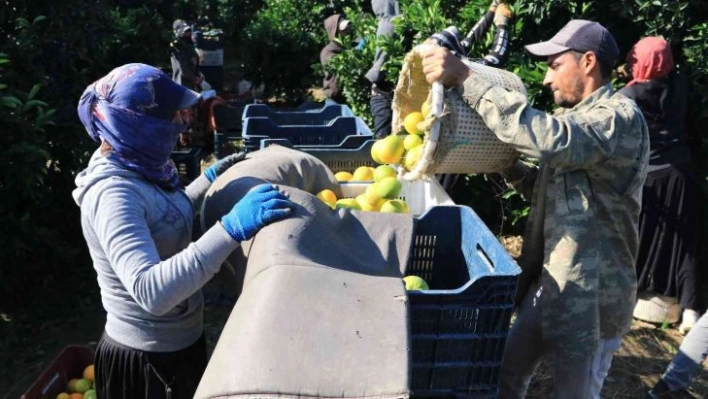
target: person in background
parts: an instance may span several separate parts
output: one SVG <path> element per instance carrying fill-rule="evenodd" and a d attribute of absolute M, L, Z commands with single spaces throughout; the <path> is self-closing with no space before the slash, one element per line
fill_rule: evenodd
<path fill-rule="evenodd" d="M 199 70 L 199 57 L 192 38 L 192 29 L 184 20 L 176 19 L 173 24 L 174 40 L 170 43 L 172 78 L 175 82 L 191 90 L 200 91 L 203 76 Z M 193 133 L 192 125 L 195 113 L 195 108 L 184 110 L 182 116 L 188 127 L 179 136 L 178 144 L 182 146 L 186 146 L 192 143 Z"/>
<path fill-rule="evenodd" d="M 686 116 L 688 92 L 686 77 L 675 70 L 671 47 L 662 37 L 647 37 L 638 41 L 627 55 L 626 59 L 632 79 L 619 93 L 636 101 L 647 122 L 650 136 L 650 154 L 648 174 L 643 190 L 642 207 L 639 224 L 640 243 L 636 266 L 639 291 L 653 292 L 670 297 L 676 297 L 684 311 L 679 331 L 684 334 L 698 321 L 700 308 L 695 260 L 696 215 L 691 155 L 687 142 Z"/>
<path fill-rule="evenodd" d="M 372 89 L 371 93 L 370 104 L 373 122 L 373 132 L 375 138 L 383 138 L 391 133 L 393 92 L 395 85 L 386 74 L 382 70 L 384 63 L 388 60 L 388 56 L 387 52 L 377 47 L 373 64 L 369 71 L 365 74 L 365 78 L 372 83 Z M 371 3 L 373 11 L 378 20 L 376 37 L 394 37 L 394 28 L 393 19 L 397 17 L 400 13 L 398 1 L 394 0 L 372 0 Z"/>
<path fill-rule="evenodd" d="M 346 19 L 340 14 L 335 14 L 324 20 L 324 26 L 330 40 L 328 44 L 320 51 L 320 61 L 324 71 L 323 90 L 326 97 L 338 103 L 345 103 L 346 101 L 342 93 L 340 93 L 335 74 L 327 69 L 327 62 L 345 49 L 344 42 L 351 32 L 350 21 Z"/>
<path fill-rule="evenodd" d="M 708 354 L 708 317 L 706 312 L 697 322 L 684 339 L 679 348 L 678 352 L 674 357 L 659 381 L 646 395 L 646 399 L 674 399 L 695 398 L 687 391 L 690 386 L 697 371 L 699 371 Z"/>
<path fill-rule="evenodd" d="M 176 19 L 173 24 L 174 40 L 170 43 L 172 78 L 174 81 L 192 90 L 198 90 L 200 85 L 199 62 L 199 57 L 192 39 L 192 29 L 184 20 Z"/>
<path fill-rule="evenodd" d="M 463 39 L 460 39 L 460 34 L 456 27 L 452 26 L 439 33 L 435 34 L 432 38 L 440 45 L 462 56 L 469 56 L 473 43 L 478 42 L 484 39 L 493 24 L 496 29 L 492 46 L 488 54 L 481 58 L 476 57 L 472 57 L 471 60 L 484 65 L 496 67 L 501 67 L 508 57 L 508 49 L 510 38 L 510 34 L 509 30 L 513 14 L 512 10 L 501 0 L 493 0 L 488 10 L 477 22 Z"/>
<path fill-rule="evenodd" d="M 117 68 L 87 87 L 78 103 L 78 115 L 91 138 L 99 144 L 86 169 L 77 175 L 73 196 L 81 211 L 81 224 L 97 276 L 103 305 L 107 315 L 105 330 L 97 346 L 95 357 L 96 389 L 99 398 L 192 398 L 206 366 L 207 355 L 203 330 L 203 298 L 200 290 L 219 270 L 226 257 L 245 240 L 250 239 L 265 225 L 287 217 L 293 204 L 271 185 L 260 185 L 248 193 L 216 224 L 196 240 L 192 241 L 193 218 L 208 188 L 218 175 L 245 156 L 235 153 L 212 165 L 183 191 L 178 185 L 178 171 L 169 157 L 178 136 L 185 127 L 179 112 L 198 103 L 201 95 L 176 83 L 160 70 L 144 64 L 128 64 Z"/>
<path fill-rule="evenodd" d="M 452 90 L 457 90 L 468 105 L 481 115 L 485 123 L 500 140 L 513 146 L 523 155 L 540 160 L 538 168 L 519 162 L 503 173 L 504 178 L 532 203 L 519 262 L 522 269 L 517 295 L 517 316 L 507 338 L 500 374 L 500 398 L 524 398 L 534 372 L 545 354 L 552 361 L 554 398 L 598 398 L 615 352 L 619 349 L 622 337 L 630 328 L 636 293 L 635 257 L 638 246 L 637 228 L 641 203 L 641 189 L 647 173 L 649 141 L 646 123 L 635 102 L 614 91 L 610 80 L 620 50 L 610 32 L 598 23 L 584 20 L 571 20 L 549 41 L 525 46 L 528 53 L 547 58 L 548 69 L 543 83 L 553 91 L 554 102 L 560 107 L 553 115 L 532 108 L 524 94 L 498 86 L 472 71 L 445 47 L 431 46 L 423 51 L 423 70 L 429 83 L 438 81 Z"/>

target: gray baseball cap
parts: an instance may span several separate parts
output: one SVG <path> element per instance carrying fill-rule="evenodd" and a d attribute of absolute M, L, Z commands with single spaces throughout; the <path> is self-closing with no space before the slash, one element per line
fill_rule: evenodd
<path fill-rule="evenodd" d="M 530 53 L 537 56 L 546 57 L 556 55 L 571 50 L 582 52 L 592 51 L 601 63 L 607 65 L 614 66 L 619 56 L 619 49 L 615 40 L 608 30 L 599 23 L 585 20 L 570 20 L 561 30 L 548 41 L 538 43 L 525 46 L 525 49 Z"/>

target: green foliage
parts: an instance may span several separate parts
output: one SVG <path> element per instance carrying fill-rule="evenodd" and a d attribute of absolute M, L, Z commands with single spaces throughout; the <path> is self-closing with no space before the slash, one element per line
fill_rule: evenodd
<path fill-rule="evenodd" d="M 240 35 L 238 53 L 244 65 L 245 75 L 257 84 L 263 82 L 268 94 L 292 100 L 302 100 L 311 87 L 318 84 L 316 76 L 310 66 L 312 62 L 318 60 L 324 28 L 323 23 L 326 17 L 341 11 L 343 7 L 355 5 L 356 1 L 341 1 L 335 8 L 331 2 L 322 0 L 305 2 L 296 0 L 265 0 L 263 6 L 256 14 L 252 23 L 247 26 Z"/>
<path fill-rule="evenodd" d="M 0 235 L 5 250 L 0 251 L 0 295 L 5 306 L 13 306 L 28 286 L 41 286 L 46 279 L 67 272 L 56 266 L 89 265 L 80 228 L 78 209 L 71 196 L 76 174 L 86 166 L 88 157 L 95 147 L 88 138 L 76 115 L 78 99 L 87 85 L 118 65 L 130 62 L 141 62 L 156 65 L 167 63 L 169 57 L 167 37 L 170 33 L 161 17 L 145 4 L 112 6 L 106 1 L 87 2 L 78 0 L 59 2 L 48 0 L 14 1 L 7 0 L 0 12 L 0 53 L 0 116 L 3 121 L 3 133 L 0 137 Z"/>
<path fill-rule="evenodd" d="M 0 234 L 3 244 L 4 250 L 0 256 L 0 281 L 10 281 L 16 271 L 12 260 L 25 258 L 32 250 L 32 241 L 41 241 L 52 236 L 51 229 L 34 215 L 32 205 L 43 198 L 43 187 L 47 174 L 48 149 L 44 139 L 46 128 L 53 124 L 54 109 L 48 109 L 47 103 L 41 100 L 39 95 L 41 84 L 35 84 L 25 90 L 3 76 L 0 79 L 0 117 L 3 121 L 4 131 L 2 136 L 17 139 L 12 141 L 2 139 L 0 150 L 0 195 L 4 199 L 0 203 Z M 6 54 L 0 53 L 0 64 L 5 68 L 11 67 L 12 63 Z M 29 234 L 33 236 L 31 241 L 27 239 Z"/>
<path fill-rule="evenodd" d="M 542 84 L 546 69 L 545 60 L 531 57 L 524 51 L 523 45 L 549 39 L 571 18 L 580 18 L 598 21 L 612 31 L 624 55 L 639 38 L 650 35 L 661 35 L 671 43 L 675 51 L 678 68 L 691 74 L 689 123 L 695 148 L 708 148 L 703 142 L 708 139 L 699 128 L 708 124 L 708 22 L 708 4 L 700 0 L 593 0 L 555 0 L 550 2 L 541 0 L 521 0 L 510 3 L 516 14 L 512 35 L 511 54 L 505 68 L 515 73 L 525 82 L 531 103 L 537 108 L 551 111 L 554 107 L 551 94 Z M 331 62 L 339 77 L 350 74 L 340 84 L 351 107 L 368 117 L 368 97 L 358 95 L 368 89 L 368 82 L 356 77 L 367 70 L 373 57 L 373 48 L 378 46 L 388 51 L 391 57 L 382 69 L 391 76 L 397 76 L 404 56 L 410 45 L 420 43 L 432 34 L 454 24 L 465 33 L 486 10 L 490 1 L 400 0 L 402 15 L 396 22 L 397 40 L 370 40 L 365 51 L 348 50 Z M 490 186 L 490 180 L 471 176 L 465 180 L 463 187 L 476 195 L 486 195 L 499 203 L 498 212 L 489 215 L 484 221 L 491 225 L 503 225 L 507 219 L 511 222 L 523 221 L 528 206 L 514 193 L 504 193 Z M 703 191 L 708 192 L 708 153 L 697 151 L 699 181 L 705 186 Z M 456 190 L 454 199 L 459 203 L 467 203 L 480 210 L 480 199 Z M 476 44 L 471 54 L 484 55 L 491 43 L 492 35 L 491 31 L 484 42 Z M 370 38 L 371 26 L 365 26 L 356 32 Z"/>
<path fill-rule="evenodd" d="M 179 0 L 171 3 L 158 0 L 64 0 L 6 0 L 0 8 L 0 116 L 4 122 L 0 143 L 0 236 L 4 250 L 0 252 L 0 295 L 9 307 L 27 287 L 42 287 L 44 281 L 65 272 L 54 265 L 89 265 L 80 227 L 78 209 L 71 197 L 75 175 L 84 168 L 95 145 L 89 140 L 76 116 L 76 104 L 85 86 L 119 64 L 141 62 L 159 66 L 168 64 L 172 18 L 192 19 L 205 14 L 232 39 L 225 51 L 242 61 L 248 79 L 265 83 L 269 93 L 294 102 L 301 101 L 309 88 L 320 85 L 323 73 L 318 54 L 328 41 L 322 25 L 326 16 L 342 12 L 353 22 L 354 36 L 366 39 L 366 45 L 359 51 L 352 46 L 331 61 L 328 67 L 335 71 L 347 101 L 355 112 L 370 121 L 369 103 L 370 83 L 363 77 L 371 65 L 377 46 L 391 53 L 383 69 L 393 79 L 398 75 L 404 54 L 414 45 L 449 25 L 457 25 L 465 33 L 486 10 L 491 0 L 400 0 L 402 16 L 396 20 L 396 38 L 376 39 L 376 23 L 368 0 L 329 1 L 267 0 Z M 505 67 L 522 78 L 534 107 L 550 111 L 554 108 L 549 91 L 542 86 L 546 63 L 525 53 L 522 45 L 548 39 L 571 18 L 583 18 L 599 21 L 613 32 L 624 54 L 642 36 L 660 34 L 672 43 L 680 70 L 691 75 L 689 122 L 699 181 L 703 186 L 703 204 L 708 203 L 708 168 L 704 129 L 708 122 L 708 6 L 704 0 L 516 0 L 512 5 L 517 15 L 512 32 L 511 55 Z M 492 176 L 466 176 L 453 192 L 456 202 L 471 205 L 496 232 L 521 231 L 528 204 Z M 490 48 L 492 33 L 474 46 L 473 54 L 481 56 Z"/>

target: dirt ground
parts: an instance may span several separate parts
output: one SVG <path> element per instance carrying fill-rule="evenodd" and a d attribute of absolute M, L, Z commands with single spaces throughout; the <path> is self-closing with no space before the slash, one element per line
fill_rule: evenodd
<path fill-rule="evenodd" d="M 624 338 L 619 352 L 615 355 L 611 369 L 603 387 L 602 398 L 644 398 L 646 393 L 658 380 L 673 356 L 678 350 L 683 338 L 675 328 L 665 328 L 638 320 L 634 320 L 631 330 Z M 551 398 L 552 376 L 549 366 L 545 361 L 538 371 L 528 393 L 527 397 L 534 398 Z M 704 368 L 697 376 L 691 388 L 691 393 L 697 398 L 708 398 L 708 373 Z M 513 257 L 517 258 L 521 252 L 522 241 L 520 236 L 507 236 L 498 238 L 502 244 Z"/>

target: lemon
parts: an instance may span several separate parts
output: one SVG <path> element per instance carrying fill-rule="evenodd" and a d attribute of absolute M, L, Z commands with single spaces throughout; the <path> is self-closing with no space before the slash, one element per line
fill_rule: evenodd
<path fill-rule="evenodd" d="M 331 190 L 327 189 L 325 189 L 316 194 L 316 197 L 333 208 L 337 200 L 336 194 Z"/>
<path fill-rule="evenodd" d="M 428 100 L 426 99 L 422 105 L 421 108 L 421 114 L 426 118 L 428 117 L 431 111 L 431 106 Z"/>
<path fill-rule="evenodd" d="M 392 167 L 388 165 L 379 165 L 375 170 L 373 174 L 374 181 L 377 182 L 381 180 L 386 177 L 396 177 L 397 173 L 395 169 Z"/>
<path fill-rule="evenodd" d="M 367 186 L 364 194 L 362 194 L 366 197 L 367 201 L 371 204 L 375 204 L 378 203 L 381 199 L 381 197 L 377 194 L 376 189 L 376 183 Z"/>
<path fill-rule="evenodd" d="M 70 395 L 67 393 L 63 392 L 59 394 L 58 394 L 56 398 L 57 399 L 70 399 Z"/>
<path fill-rule="evenodd" d="M 405 150 L 403 143 L 403 138 L 397 135 L 391 135 L 381 140 L 381 143 L 378 148 L 377 155 L 381 162 L 387 164 L 396 164 L 400 162 Z"/>
<path fill-rule="evenodd" d="M 360 194 L 355 198 L 360 207 L 362 211 L 375 211 L 376 209 L 376 203 L 370 203 L 366 195 L 367 194 Z"/>
<path fill-rule="evenodd" d="M 410 275 L 403 278 L 405 284 L 406 290 L 428 290 L 429 287 L 426 281 L 420 277 L 412 275 Z"/>
<path fill-rule="evenodd" d="M 360 166 L 353 173 L 351 181 L 369 181 L 374 180 L 373 173 L 372 169 L 366 166 Z"/>
<path fill-rule="evenodd" d="M 383 198 L 392 199 L 397 197 L 402 189 L 402 185 L 400 181 L 395 177 L 386 177 L 380 181 L 375 184 L 375 192 L 379 197 Z"/>
<path fill-rule="evenodd" d="M 421 145 L 413 148 L 408 151 L 405 156 L 404 161 L 404 166 L 407 170 L 412 171 L 421 158 L 423 154 L 424 146 Z"/>
<path fill-rule="evenodd" d="M 423 138 L 420 136 L 416 134 L 408 134 L 404 139 L 404 148 L 407 150 L 411 150 L 411 149 L 422 145 L 423 143 Z"/>
<path fill-rule="evenodd" d="M 380 208 L 380 212 L 387 213 L 399 213 L 403 214 L 406 213 L 410 213 L 407 204 L 403 200 L 397 199 L 389 200 L 382 204 Z"/>
<path fill-rule="evenodd" d="M 337 172 L 334 176 L 337 181 L 351 181 L 353 176 L 352 175 L 351 173 L 344 171 L 340 171 L 342 172 Z"/>
<path fill-rule="evenodd" d="M 345 198 L 337 201 L 336 201 L 335 205 L 335 209 L 348 209 L 361 210 L 361 207 L 355 198 Z"/>
<path fill-rule="evenodd" d="M 424 131 L 418 128 L 418 124 L 426 119 L 421 112 L 412 112 L 406 116 L 403 123 L 405 130 L 410 134 L 423 135 Z"/>
<path fill-rule="evenodd" d="M 371 156 L 374 161 L 378 164 L 383 164 L 384 162 L 379 158 L 378 153 L 382 144 L 383 140 L 376 140 L 372 146 L 371 151 Z"/>

